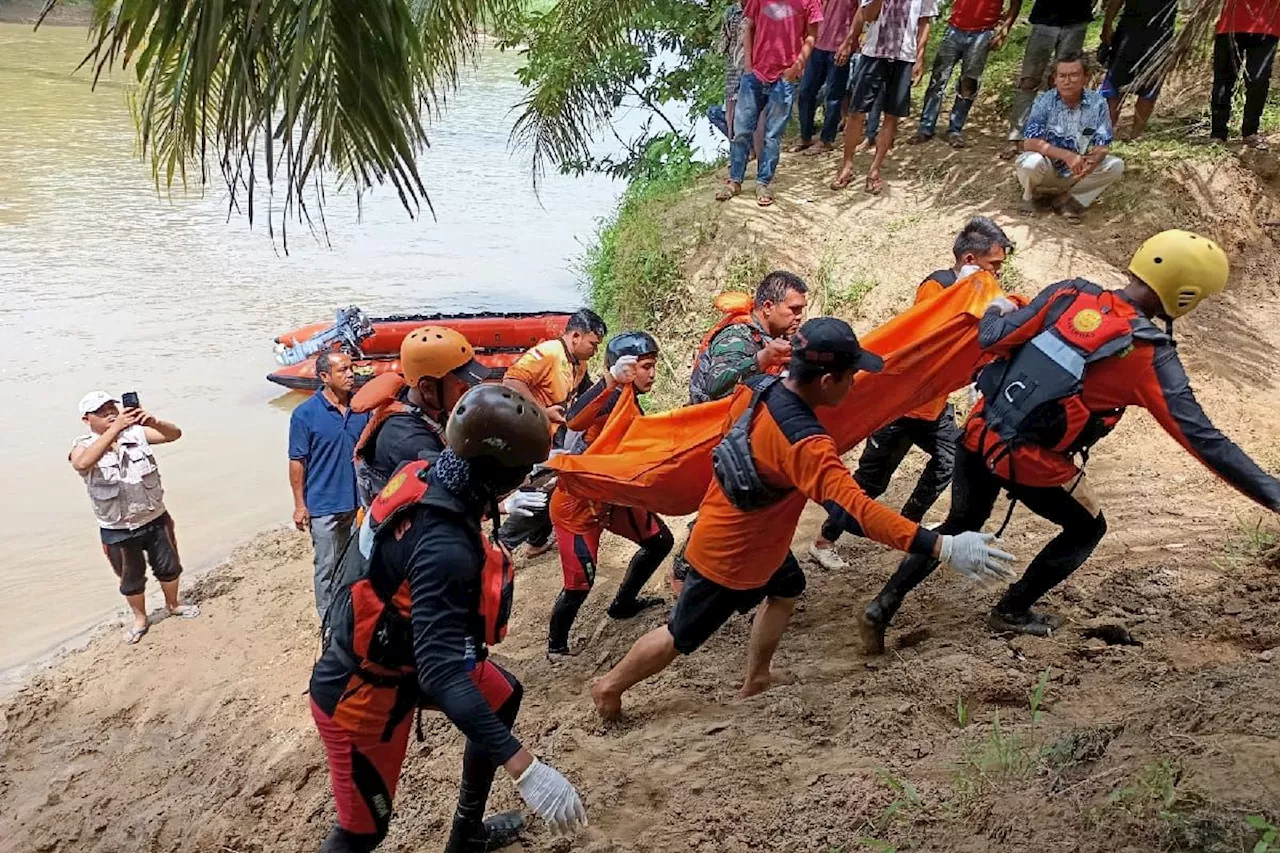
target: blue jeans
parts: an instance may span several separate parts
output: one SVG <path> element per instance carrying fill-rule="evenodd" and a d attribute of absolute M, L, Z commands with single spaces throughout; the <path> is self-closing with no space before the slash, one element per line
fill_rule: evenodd
<path fill-rule="evenodd" d="M 764 83 L 751 73 L 747 73 L 741 79 L 734 120 L 734 137 L 731 144 L 729 178 L 735 183 L 741 184 L 745 178 L 746 166 L 752 146 L 752 139 L 761 111 L 765 116 L 765 138 L 757 169 L 757 184 L 764 186 L 771 182 L 780 158 L 781 139 L 789 118 L 796 85 L 781 78 L 772 83 Z"/>
<path fill-rule="evenodd" d="M 808 142 L 812 140 L 818 98 L 825 83 L 824 119 L 820 139 L 829 146 L 834 143 L 839 127 L 841 112 L 841 103 L 848 87 L 849 62 L 842 66 L 835 64 L 835 52 L 815 49 L 812 53 L 799 86 L 798 97 L 798 116 L 801 140 Z"/>
<path fill-rule="evenodd" d="M 948 26 L 937 52 L 926 94 L 918 132 L 923 136 L 934 136 L 945 89 L 957 64 L 962 66 L 956 90 L 956 97 L 950 114 L 949 133 L 959 133 L 963 128 L 969 112 L 973 105 L 988 58 L 994 30 L 966 31 Z"/>

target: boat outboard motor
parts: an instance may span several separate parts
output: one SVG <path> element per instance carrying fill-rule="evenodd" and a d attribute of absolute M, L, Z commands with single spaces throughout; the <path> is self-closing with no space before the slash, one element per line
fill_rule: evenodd
<path fill-rule="evenodd" d="M 335 343 L 356 358 L 364 357 L 360 347 L 360 343 L 374 334 L 373 322 L 356 306 L 337 309 L 334 326 L 291 347 L 277 342 L 275 353 L 276 362 L 285 366 L 297 364 L 321 352 L 332 348 Z"/>

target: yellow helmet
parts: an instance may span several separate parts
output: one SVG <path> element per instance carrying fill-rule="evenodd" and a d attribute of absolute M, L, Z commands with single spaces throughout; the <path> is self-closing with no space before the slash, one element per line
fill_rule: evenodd
<path fill-rule="evenodd" d="M 440 379 L 451 373 L 471 386 L 479 385 L 488 375 L 488 369 L 474 360 L 474 349 L 466 337 L 456 330 L 439 326 L 426 326 L 413 331 L 403 339 L 400 351 L 400 364 L 406 386 L 415 386 L 422 377 L 430 377 Z"/>
<path fill-rule="evenodd" d="M 1176 229 L 1161 232 L 1148 239 L 1133 256 L 1128 270 L 1158 294 L 1167 317 L 1176 318 L 1191 312 L 1205 297 L 1219 294 L 1225 289 L 1229 272 L 1227 255 L 1214 241 L 1194 233 Z"/>

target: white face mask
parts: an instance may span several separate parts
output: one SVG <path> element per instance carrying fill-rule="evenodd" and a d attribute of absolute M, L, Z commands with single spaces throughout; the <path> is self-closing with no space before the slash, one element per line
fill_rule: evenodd
<path fill-rule="evenodd" d="M 969 264 L 962 266 L 958 273 L 958 280 L 963 279 L 981 270 L 982 268 L 975 264 Z"/>

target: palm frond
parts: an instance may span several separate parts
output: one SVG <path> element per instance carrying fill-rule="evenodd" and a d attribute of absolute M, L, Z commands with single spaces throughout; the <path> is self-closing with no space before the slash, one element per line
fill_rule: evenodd
<path fill-rule="evenodd" d="M 647 70 L 653 51 L 639 38 L 642 33 L 650 39 L 654 0 L 562 0 L 536 17 L 536 23 L 524 31 L 526 65 L 519 73 L 529 92 L 518 106 L 519 113 L 510 136 L 513 146 L 530 149 L 535 186 L 549 166 L 589 160 L 591 140 L 607 126 L 622 97 L 636 92 L 626 84 Z"/>
<path fill-rule="evenodd" d="M 187 180 L 189 167 L 196 166 L 201 185 L 207 182 L 213 159 L 228 190 L 230 209 L 239 210 L 242 199 L 251 222 L 257 208 L 260 181 L 268 190 L 268 226 L 274 235 L 273 203 L 278 186 L 283 199 L 281 225 L 294 217 L 310 223 L 310 203 L 323 221 L 324 173 L 330 169 L 360 197 L 373 186 L 390 183 L 412 217 L 431 205 L 417 159 L 427 144 L 426 122 L 457 84 L 459 66 L 477 55 L 477 22 L 511 15 L 516 0 L 97 0 L 89 53 L 82 64 L 92 70 L 94 83 L 109 70 L 131 68 L 139 85 L 133 101 L 142 152 L 150 157 L 157 185 Z M 46 14 L 59 0 L 49 0 Z"/>
<path fill-rule="evenodd" d="M 1181 15 L 1181 25 L 1172 39 L 1163 42 L 1141 65 L 1142 71 L 1134 78 L 1133 89 L 1140 90 L 1147 87 L 1176 73 L 1189 70 L 1191 65 L 1201 66 L 1213 37 L 1216 23 L 1220 14 L 1224 0 L 1193 0 L 1193 5 Z"/>

